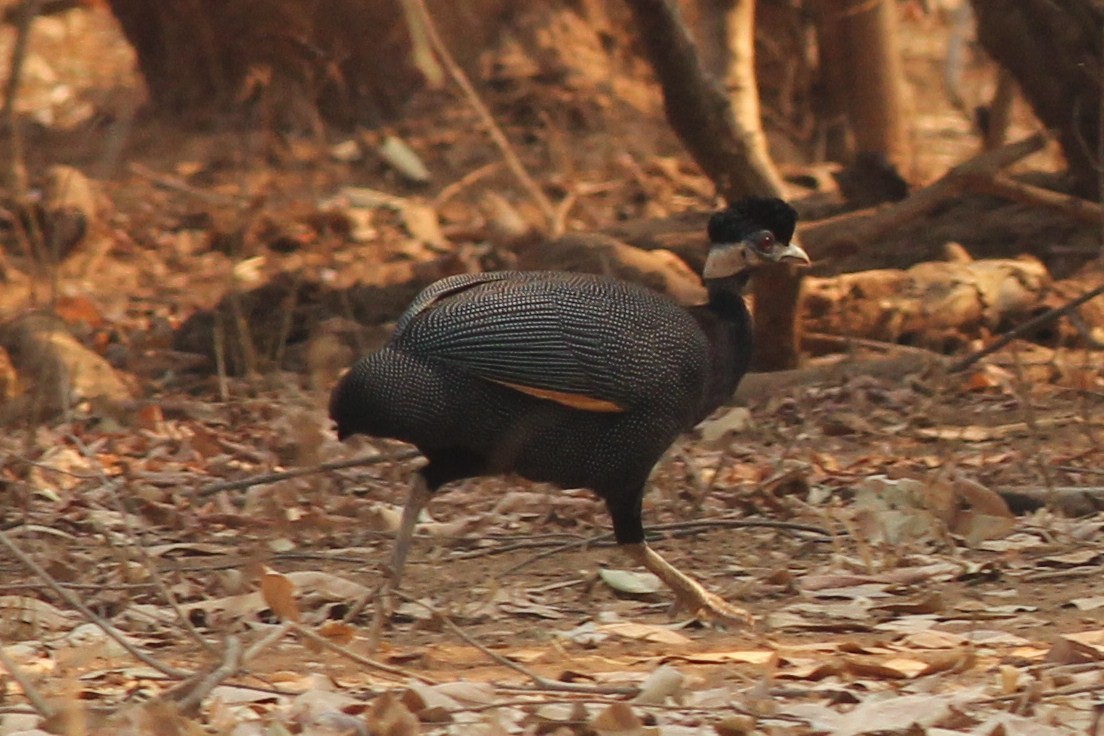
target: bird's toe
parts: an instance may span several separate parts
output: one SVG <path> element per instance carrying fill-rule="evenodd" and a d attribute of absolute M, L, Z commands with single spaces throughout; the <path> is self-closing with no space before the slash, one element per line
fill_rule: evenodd
<path fill-rule="evenodd" d="M 686 609 L 692 612 L 695 618 L 704 623 L 725 628 L 736 628 L 753 627 L 755 623 L 755 618 L 750 612 L 729 603 L 718 596 L 707 591 L 702 591 L 703 595 L 695 597 L 691 600 L 679 601 Z"/>

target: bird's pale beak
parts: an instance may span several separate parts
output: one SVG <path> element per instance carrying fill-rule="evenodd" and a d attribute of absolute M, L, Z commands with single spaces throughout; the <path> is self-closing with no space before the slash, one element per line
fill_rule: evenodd
<path fill-rule="evenodd" d="M 791 263 L 797 265 L 807 266 L 811 265 L 811 259 L 805 250 L 795 243 L 791 242 L 784 248 L 774 254 L 774 261 L 781 263 Z"/>

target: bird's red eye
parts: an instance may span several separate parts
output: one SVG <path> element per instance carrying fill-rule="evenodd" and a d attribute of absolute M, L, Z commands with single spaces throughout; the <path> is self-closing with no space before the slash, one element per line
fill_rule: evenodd
<path fill-rule="evenodd" d="M 775 237 L 769 232 L 764 232 L 755 236 L 752 244 L 754 248 L 758 253 L 763 254 L 769 253 L 775 244 Z"/>

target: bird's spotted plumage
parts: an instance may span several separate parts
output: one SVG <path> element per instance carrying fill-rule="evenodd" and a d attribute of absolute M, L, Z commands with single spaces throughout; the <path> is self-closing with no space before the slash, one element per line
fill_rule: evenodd
<path fill-rule="evenodd" d="M 659 294 L 626 282 L 598 276 L 557 272 L 502 272 L 448 278 L 429 288 L 448 296 L 418 300 L 402 318 L 388 347 L 357 362 L 334 394 L 330 409 L 342 435 L 354 433 L 395 437 L 415 444 L 445 477 L 479 466 L 487 473 L 513 471 L 531 480 L 592 489 L 607 498 L 629 484 L 643 484 L 652 466 L 675 437 L 695 422 L 709 364 L 709 344 L 691 314 Z M 537 397 L 540 392 L 560 395 L 560 400 Z M 599 401 L 618 411 L 600 411 Z"/>
<path fill-rule="evenodd" d="M 357 362 L 334 389 L 329 409 L 340 437 L 358 433 L 399 439 L 415 444 L 430 462 L 419 472 L 429 493 L 451 480 L 510 471 L 532 480 L 592 489 L 607 502 L 619 544 L 642 545 L 641 498 L 649 472 L 673 441 L 727 399 L 748 367 L 751 350 L 751 320 L 741 294 L 750 269 L 762 260 L 807 256 L 789 242 L 794 230 L 795 212 L 781 200 L 752 199 L 714 215 L 707 228 L 715 249 L 747 249 L 747 242 L 777 242 L 777 252 L 733 251 L 734 257 L 706 266 L 724 277 L 706 279 L 710 304 L 688 310 L 643 287 L 607 277 L 559 272 L 502 272 L 452 276 L 427 287 L 401 316 L 389 345 Z M 401 542 L 395 556 L 400 567 L 406 548 Z"/>

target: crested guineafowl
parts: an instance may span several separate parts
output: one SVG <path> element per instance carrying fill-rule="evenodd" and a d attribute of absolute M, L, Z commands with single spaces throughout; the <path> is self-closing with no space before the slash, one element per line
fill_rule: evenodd
<path fill-rule="evenodd" d="M 398 585 L 417 517 L 433 493 L 452 480 L 512 472 L 530 480 L 591 489 L 606 502 L 618 544 L 638 562 L 661 578 L 690 611 L 704 618 L 741 621 L 749 616 L 708 591 L 645 544 L 641 500 L 650 471 L 674 440 L 729 399 L 748 367 L 752 349 L 752 323 L 742 293 L 755 267 L 782 262 L 809 264 L 808 254 L 792 242 L 797 213 L 779 199 L 749 198 L 713 215 L 707 227 L 711 246 L 702 275 L 710 298 L 705 305 L 687 308 L 640 286 L 607 277 L 561 272 L 497 272 L 459 275 L 440 280 L 422 291 L 398 321 L 390 343 L 355 363 L 333 390 L 329 409 L 340 439 L 356 434 L 395 438 L 414 444 L 429 461 L 414 476 L 391 561 L 392 585 Z"/>

